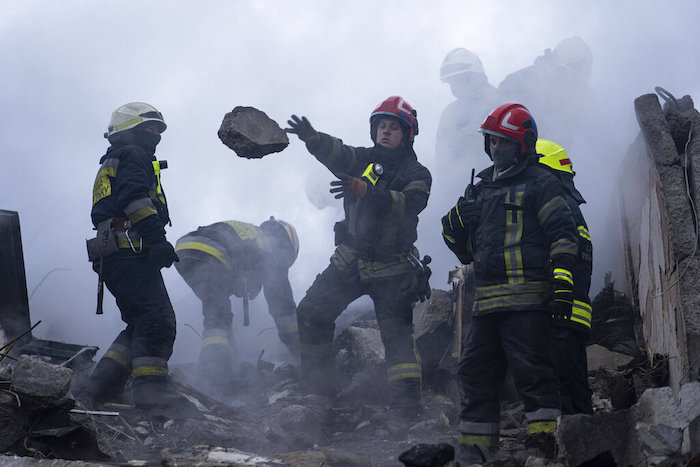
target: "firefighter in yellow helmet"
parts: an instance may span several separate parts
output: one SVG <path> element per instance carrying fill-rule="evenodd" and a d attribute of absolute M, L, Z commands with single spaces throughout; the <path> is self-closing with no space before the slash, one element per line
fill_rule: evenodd
<path fill-rule="evenodd" d="M 108 245 L 114 238 L 114 251 L 104 248 L 88 249 L 94 268 L 115 298 L 126 326 L 97 364 L 90 381 L 89 390 L 92 403 L 98 404 L 120 397 L 128 377 L 132 378 L 133 400 L 137 408 L 153 416 L 164 416 L 174 418 L 203 417 L 185 397 L 174 390 L 168 379 L 168 361 L 172 353 L 176 330 L 176 318 L 160 270 L 179 260 L 173 247 L 166 238 L 164 226 L 170 222 L 168 209 L 160 179 L 161 164 L 155 159 L 155 151 L 166 125 L 161 114 L 151 105 L 141 102 L 132 102 L 122 106 L 113 112 L 105 137 L 111 143 L 100 163 L 93 189 L 92 221 L 97 231 L 97 247 Z"/>
<path fill-rule="evenodd" d="M 298 337 L 294 299 L 288 276 L 289 269 L 296 260 L 299 249 L 299 241 L 295 228 L 287 222 L 271 217 L 259 226 L 235 220 L 223 221 L 200 227 L 177 240 L 176 251 L 181 260 L 176 265 L 176 269 L 202 302 L 203 322 L 204 326 L 202 347 L 199 358 L 199 373 L 210 391 L 218 395 L 224 395 L 234 381 L 232 365 L 232 311 L 229 297 L 233 295 L 243 299 L 244 322 L 247 326 L 247 305 L 249 299 L 254 299 L 262 290 L 277 328 L 280 339 L 295 357 L 298 353 Z"/>
<path fill-rule="evenodd" d="M 572 162 L 563 147 L 549 140 L 539 139 L 536 144 L 540 164 L 546 167 L 560 179 L 565 189 L 565 197 L 578 228 L 578 254 L 576 263 L 572 271 L 574 282 L 574 298 L 571 316 L 553 320 L 552 343 L 553 357 L 559 380 L 562 414 L 582 413 L 592 415 L 592 392 L 588 383 L 586 348 L 586 341 L 590 335 L 592 314 L 591 303 L 589 297 L 592 269 L 592 245 L 588 227 L 579 207 L 585 200 L 575 186 L 573 179 L 575 174 Z"/>

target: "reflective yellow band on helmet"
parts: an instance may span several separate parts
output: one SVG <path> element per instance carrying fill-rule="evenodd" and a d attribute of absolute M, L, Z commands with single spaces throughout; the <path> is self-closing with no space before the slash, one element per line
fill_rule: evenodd
<path fill-rule="evenodd" d="M 572 285 L 573 285 L 573 277 L 570 271 L 567 270 L 562 268 L 555 268 L 553 271 L 553 275 L 554 279 L 558 280 L 562 280 L 567 282 Z"/>
<path fill-rule="evenodd" d="M 540 421 L 528 423 L 528 434 L 545 433 L 554 433 L 556 428 L 556 421 Z"/>
<path fill-rule="evenodd" d="M 226 265 L 227 268 L 231 268 L 228 262 L 223 253 L 216 249 L 210 246 L 200 242 L 181 242 L 183 243 L 178 243 L 175 249 L 176 252 L 187 249 L 198 250 L 206 253 L 217 258 L 221 262 Z"/>
<path fill-rule="evenodd" d="M 116 132 L 121 130 L 130 126 L 133 126 L 145 120 L 141 117 L 137 117 L 133 119 L 118 125 L 114 128 L 113 132 Z"/>

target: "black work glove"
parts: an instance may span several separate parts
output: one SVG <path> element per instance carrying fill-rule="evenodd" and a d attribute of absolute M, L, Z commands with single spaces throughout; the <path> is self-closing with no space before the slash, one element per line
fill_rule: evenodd
<path fill-rule="evenodd" d="M 336 199 L 345 197 L 352 195 L 358 198 L 363 198 L 367 192 L 368 186 L 367 182 L 359 178 L 350 176 L 345 174 L 338 174 L 339 180 L 333 181 L 330 182 L 331 188 L 330 193 L 334 194 Z"/>
<path fill-rule="evenodd" d="M 314 145 L 320 143 L 320 135 L 312 126 L 305 116 L 300 119 L 296 115 L 292 115 L 290 120 L 287 122 L 290 127 L 284 129 L 285 132 L 295 134 L 305 143 L 310 145 Z"/>
<path fill-rule="evenodd" d="M 551 302 L 552 316 L 555 320 L 560 321 L 569 320 L 572 314 L 573 300 L 573 285 L 567 281 L 559 279 L 554 279 L 552 287 L 553 293 L 552 301 Z"/>
<path fill-rule="evenodd" d="M 450 232 L 455 233 L 467 227 L 474 227 L 477 222 L 479 217 L 480 209 L 476 203 L 467 201 L 464 197 L 460 197 L 457 204 L 449 211 L 447 215 L 443 217 L 443 230 L 448 233 Z"/>
<path fill-rule="evenodd" d="M 168 268 L 175 262 L 179 262 L 179 258 L 175 251 L 173 245 L 166 240 L 163 240 L 152 245 L 149 250 L 149 260 L 159 269 L 164 268 L 162 267 Z"/>

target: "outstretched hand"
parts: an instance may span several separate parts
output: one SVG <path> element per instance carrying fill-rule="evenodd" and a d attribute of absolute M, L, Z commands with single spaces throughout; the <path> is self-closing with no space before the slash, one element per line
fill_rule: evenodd
<path fill-rule="evenodd" d="M 284 129 L 285 132 L 295 134 L 299 137 L 299 139 L 308 144 L 313 145 L 317 144 L 320 140 L 320 135 L 312 126 L 306 117 L 302 117 L 301 119 L 295 115 L 292 115 L 290 120 L 287 122 L 290 127 Z"/>
<path fill-rule="evenodd" d="M 331 181 L 330 184 L 331 186 L 330 193 L 334 194 L 336 199 L 345 197 L 352 195 L 358 198 L 363 198 L 367 191 L 367 182 L 355 177 L 350 176 L 346 174 L 338 174 L 339 180 Z"/>

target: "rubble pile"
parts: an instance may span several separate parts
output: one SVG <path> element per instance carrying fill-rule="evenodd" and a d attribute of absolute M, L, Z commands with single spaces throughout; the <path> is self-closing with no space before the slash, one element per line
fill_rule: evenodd
<path fill-rule="evenodd" d="M 416 337 L 424 368 L 424 410 L 419 420 L 408 426 L 396 427 L 387 422 L 384 352 L 376 322 L 362 318 L 339 331 L 335 340 L 339 394 L 336 399 L 302 393 L 294 364 L 259 359 L 255 362 L 239 362 L 237 384 L 226 397 L 215 398 L 199 390 L 193 365 L 173 366 L 172 383 L 204 414 L 204 420 L 147 418 L 126 404 L 114 404 L 102 411 L 86 410 L 79 388 L 71 387 L 71 381 L 86 370 L 75 371 L 27 354 L 3 368 L 2 378 L 5 391 L 0 393 L 0 442 L 5 455 L 0 462 L 15 465 L 39 465 L 46 458 L 100 462 L 174 466 L 268 465 L 417 466 L 453 465 L 454 448 L 458 435 L 459 397 L 444 380 L 454 377 L 455 367 L 445 363 L 452 349 L 454 313 L 451 292 L 433 289 L 432 298 L 416 307 Z M 700 420 L 700 382 L 684 384 L 678 397 L 664 383 L 664 359 L 648 360 L 637 347 L 633 357 L 593 343 L 589 348 L 589 372 L 594 395 L 595 415 L 564 416 L 558 430 L 559 460 L 546 461 L 526 445 L 526 429 L 521 402 L 515 400 L 502 402 L 500 451 L 487 459 L 486 465 L 586 465 L 663 465 L 648 462 L 679 462 L 697 455 Z"/>

